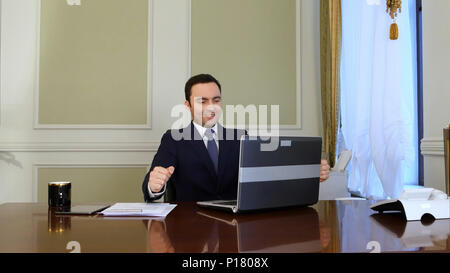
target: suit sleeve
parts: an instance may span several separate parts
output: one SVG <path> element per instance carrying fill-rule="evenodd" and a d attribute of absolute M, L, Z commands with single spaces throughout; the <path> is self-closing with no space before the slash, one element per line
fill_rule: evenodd
<path fill-rule="evenodd" d="M 177 171 L 176 150 L 176 144 L 174 140 L 171 135 L 171 131 L 169 130 L 162 136 L 161 143 L 155 156 L 153 159 L 151 166 L 148 173 L 146 175 L 143 182 L 142 187 L 145 202 L 151 202 L 159 199 L 162 195 L 151 197 L 149 193 L 148 185 L 149 181 L 149 175 L 152 170 L 157 166 L 167 168 L 171 166 L 175 167 L 175 172 Z M 167 184 L 171 182 L 172 178 L 167 182 Z M 164 186 L 163 190 L 166 188 Z"/>

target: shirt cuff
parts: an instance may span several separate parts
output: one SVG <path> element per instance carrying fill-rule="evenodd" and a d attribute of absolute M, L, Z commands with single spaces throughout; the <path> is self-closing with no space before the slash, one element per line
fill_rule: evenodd
<path fill-rule="evenodd" d="M 165 189 L 166 189 L 165 185 L 164 185 L 162 190 L 158 193 L 153 193 L 151 190 L 149 186 L 150 186 L 148 183 L 148 190 L 150 198 L 157 198 L 164 194 L 165 193 Z"/>

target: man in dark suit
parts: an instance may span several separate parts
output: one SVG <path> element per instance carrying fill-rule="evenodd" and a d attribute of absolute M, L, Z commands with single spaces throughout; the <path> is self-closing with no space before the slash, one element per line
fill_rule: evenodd
<path fill-rule="evenodd" d="M 159 199 L 166 191 L 166 184 L 170 182 L 174 192 L 176 201 L 232 200 L 237 198 L 237 192 L 240 137 L 247 133 L 243 130 L 226 129 L 217 122 L 222 112 L 221 103 L 221 85 L 213 76 L 206 74 L 195 75 L 185 84 L 185 105 L 190 111 L 193 119 L 187 127 L 179 130 L 168 130 L 162 137 L 160 146 L 153 160 L 151 167 L 144 180 L 142 187 L 145 201 L 149 202 Z M 327 161 L 322 161 L 321 182 L 329 177 L 329 167 Z"/>

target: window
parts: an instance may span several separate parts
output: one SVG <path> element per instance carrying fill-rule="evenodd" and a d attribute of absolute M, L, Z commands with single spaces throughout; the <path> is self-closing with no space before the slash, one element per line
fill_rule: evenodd
<path fill-rule="evenodd" d="M 373 199 L 397 198 L 406 185 L 418 186 L 419 180 L 419 146 L 417 145 L 419 137 L 420 110 L 420 62 L 418 58 L 419 47 L 418 40 L 417 4 L 415 0 L 402 1 L 402 12 L 395 18 L 399 28 L 399 39 L 394 41 L 389 39 L 389 30 L 392 20 L 386 12 L 386 8 L 382 1 L 366 1 L 342 0 L 342 46 L 341 69 L 341 115 L 342 125 L 340 133 L 346 149 L 351 150 L 353 154 L 349 171 L 349 190 L 354 194 Z"/>

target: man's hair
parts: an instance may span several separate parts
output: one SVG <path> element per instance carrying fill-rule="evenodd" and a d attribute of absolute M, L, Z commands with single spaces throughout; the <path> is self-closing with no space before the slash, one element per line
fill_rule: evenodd
<path fill-rule="evenodd" d="M 221 92 L 221 86 L 219 82 L 211 75 L 207 74 L 200 74 L 192 77 L 186 82 L 185 87 L 185 97 L 188 102 L 190 102 L 191 90 L 194 85 L 201 83 L 208 83 L 212 82 L 216 83 L 218 87 L 220 92 Z"/>

